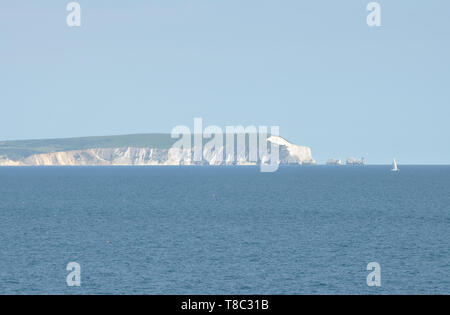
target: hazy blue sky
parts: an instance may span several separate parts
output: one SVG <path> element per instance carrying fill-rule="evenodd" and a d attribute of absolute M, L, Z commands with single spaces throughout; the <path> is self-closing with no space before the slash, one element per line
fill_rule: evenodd
<path fill-rule="evenodd" d="M 291 142 L 310 146 L 314 156 L 320 163 L 331 157 L 365 156 L 369 163 L 389 163 L 394 156 L 402 163 L 450 163 L 450 0 L 378 0 L 382 7 L 382 27 L 370 28 L 366 23 L 368 0 L 317 1 L 283 0 L 170 0 L 146 1 L 80 0 L 82 19 L 80 29 L 66 26 L 66 6 L 70 1 L 0 1 L 0 139 L 44 138 L 158 132 L 170 132 L 173 126 L 181 124 L 192 126 L 194 117 L 203 117 L 204 124 L 229 125 L 279 125 L 281 134 Z"/>

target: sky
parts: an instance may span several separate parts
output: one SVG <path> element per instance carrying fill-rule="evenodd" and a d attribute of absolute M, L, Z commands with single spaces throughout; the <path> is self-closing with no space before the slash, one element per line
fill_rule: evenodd
<path fill-rule="evenodd" d="M 329 158 L 365 157 L 368 163 L 387 164 L 395 157 L 400 164 L 450 164 L 450 0 L 377 0 L 381 7 L 381 27 L 369 27 L 366 22 L 368 0 L 310 0 L 162 0 L 156 1 L 78 0 L 81 7 L 81 27 L 69 27 L 66 23 L 68 1 L 58 0 L 34 1 L 0 1 L 0 140 L 73 137 L 158 132 L 169 132 L 177 125 L 193 126 L 193 117 L 202 117 L 204 125 L 280 126 L 280 135 L 294 143 L 311 147 L 314 158 L 322 164 Z"/>

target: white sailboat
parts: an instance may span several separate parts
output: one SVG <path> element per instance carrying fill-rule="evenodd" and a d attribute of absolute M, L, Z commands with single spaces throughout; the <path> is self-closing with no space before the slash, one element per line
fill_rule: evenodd
<path fill-rule="evenodd" d="M 396 160 L 394 158 L 393 163 L 393 169 L 392 167 L 391 171 L 396 172 L 398 172 L 399 171 Z"/>

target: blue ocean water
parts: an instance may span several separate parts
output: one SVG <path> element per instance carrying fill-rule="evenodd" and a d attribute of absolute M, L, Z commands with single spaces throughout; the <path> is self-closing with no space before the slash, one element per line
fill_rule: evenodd
<path fill-rule="evenodd" d="M 0 294 L 9 294 L 308 294 L 450 294 L 450 166 L 402 166 L 399 173 L 389 172 L 390 166 L 344 167 L 311 167 L 281 167 L 277 173 L 260 173 L 258 167 L 48 167 L 0 168 Z M 66 282 L 66 265 L 73 261 L 81 265 L 81 287 L 67 287 Z M 378 262 L 381 267 L 381 287 L 369 287 L 366 283 L 368 262 Z"/>

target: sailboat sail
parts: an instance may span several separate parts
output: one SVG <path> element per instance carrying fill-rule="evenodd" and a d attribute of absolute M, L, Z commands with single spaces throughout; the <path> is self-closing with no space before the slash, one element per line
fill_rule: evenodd
<path fill-rule="evenodd" d="M 398 168 L 396 160 L 394 158 L 393 162 L 393 166 L 392 171 L 398 171 Z"/>

